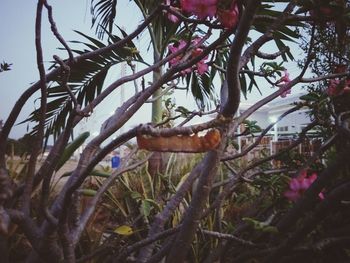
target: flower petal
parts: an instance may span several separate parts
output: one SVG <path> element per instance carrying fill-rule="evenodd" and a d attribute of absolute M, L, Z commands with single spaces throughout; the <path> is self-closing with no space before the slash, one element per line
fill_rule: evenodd
<path fill-rule="evenodd" d="M 293 191 L 299 191 L 301 187 L 300 186 L 300 182 L 295 178 L 291 179 L 291 180 L 289 184 L 289 188 Z"/>
<path fill-rule="evenodd" d="M 287 190 L 284 194 L 285 197 L 291 201 L 295 202 L 295 201 L 301 197 L 301 196 L 299 192 Z"/>
<path fill-rule="evenodd" d="M 323 193 L 321 192 L 320 191 L 319 195 L 318 195 L 321 200 L 324 200 L 325 198 Z"/>

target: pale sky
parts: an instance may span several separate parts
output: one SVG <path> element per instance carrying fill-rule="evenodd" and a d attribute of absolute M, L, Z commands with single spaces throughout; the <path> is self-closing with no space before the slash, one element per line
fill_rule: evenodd
<path fill-rule="evenodd" d="M 36 6 L 36 1 L 32 0 L 21 1 L 19 0 L 1 0 L 0 9 L 0 33 L 1 37 L 0 46 L 0 62 L 4 61 L 8 63 L 12 63 L 12 70 L 0 73 L 0 88 L 1 92 L 0 101 L 0 119 L 5 120 L 19 95 L 29 87 L 31 83 L 37 81 L 39 76 L 36 64 L 36 58 L 34 38 L 34 29 Z M 59 31 L 66 40 L 84 40 L 72 30 L 78 30 L 90 36 L 94 36 L 94 29 L 91 29 L 90 0 L 62 0 L 58 1 L 48 1 L 53 8 L 54 17 Z M 89 129 L 93 132 L 98 131 L 100 125 L 120 104 L 120 91 L 116 91 L 88 120 L 83 122 L 78 128 L 82 131 Z M 116 25 L 125 27 L 127 32 L 131 32 L 141 22 L 141 16 L 137 8 L 135 8 L 132 2 L 125 0 L 123 1 L 118 1 Z M 52 34 L 47 22 L 46 10 L 44 9 L 42 37 L 45 64 L 49 66 L 53 55 L 56 54 L 63 58 L 66 58 L 66 52 L 56 49 L 61 46 Z M 39 105 L 39 101 L 34 102 L 39 96 L 38 92 L 28 101 L 19 118 L 18 121 L 24 120 L 33 109 Z M 134 117 L 129 126 L 135 125 L 140 122 L 148 122 L 150 105 L 149 103 L 144 109 Z M 176 100 L 177 104 L 184 103 L 190 109 L 195 107 L 194 100 L 185 94 L 181 94 Z M 20 125 L 14 127 L 9 137 L 16 138 L 23 136 L 26 131 L 26 125 Z M 144 50 L 147 48 L 149 41 L 146 33 L 144 33 L 137 44 L 140 50 Z M 294 65 L 288 69 L 291 74 L 298 72 L 297 67 Z M 268 87 L 262 87 L 264 92 L 269 93 L 273 91 Z M 116 77 L 110 75 L 106 82 L 112 81 Z M 256 100 L 258 97 L 256 91 L 251 97 Z M 115 72 L 109 73 L 120 75 L 120 69 Z M 128 97 L 128 91 L 125 96 Z"/>

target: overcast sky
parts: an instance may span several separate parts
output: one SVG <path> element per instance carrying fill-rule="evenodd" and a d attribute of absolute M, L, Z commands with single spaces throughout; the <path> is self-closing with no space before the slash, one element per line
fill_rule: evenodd
<path fill-rule="evenodd" d="M 6 119 L 17 98 L 34 82 L 38 80 L 39 76 L 36 64 L 36 57 L 34 37 L 34 29 L 36 6 L 36 1 L 32 0 L 21 1 L 19 0 L 1 0 L 0 9 L 0 33 L 1 37 L 0 46 L 0 62 L 4 61 L 8 63 L 12 63 L 12 70 L 0 73 L 0 119 Z M 54 17 L 59 31 L 66 40 L 74 40 L 78 39 L 83 40 L 72 30 L 78 30 L 86 34 L 93 36 L 94 30 L 90 28 L 91 24 L 90 5 L 90 0 L 62 0 L 58 1 L 48 1 L 53 8 Z M 93 132 L 98 131 L 101 122 L 120 105 L 120 91 L 113 94 L 94 114 L 90 119 L 82 123 L 78 128 L 82 131 L 89 129 Z M 125 0 L 123 1 L 118 1 L 117 16 L 116 24 L 126 27 L 126 32 L 130 32 L 141 22 L 141 17 L 138 11 L 130 1 Z M 42 43 L 46 65 L 49 66 L 53 55 L 56 54 L 63 58 L 66 58 L 66 53 L 57 49 L 61 45 L 53 36 L 47 22 L 46 10 L 44 10 L 42 36 Z M 28 101 L 19 118 L 18 121 L 24 120 L 39 104 L 38 98 L 40 93 L 37 93 Z M 146 122 L 151 120 L 145 118 L 145 112 L 149 112 L 150 105 L 148 104 L 142 112 L 138 113 L 133 119 L 130 125 L 134 125 L 139 122 Z M 26 125 L 18 125 L 12 131 L 10 137 L 17 138 L 22 136 L 26 131 Z M 139 50 L 146 49 L 149 42 L 147 34 L 143 34 L 138 43 Z M 177 99 L 177 103 L 185 101 L 190 108 L 195 106 L 194 100 L 183 96 Z M 297 72 L 296 65 L 289 69 L 290 73 Z M 113 78 L 108 77 L 106 82 L 112 81 Z M 266 94 L 273 91 L 265 89 Z M 112 74 L 121 74 L 119 70 Z M 259 97 L 255 94 L 253 98 L 257 99 Z"/>

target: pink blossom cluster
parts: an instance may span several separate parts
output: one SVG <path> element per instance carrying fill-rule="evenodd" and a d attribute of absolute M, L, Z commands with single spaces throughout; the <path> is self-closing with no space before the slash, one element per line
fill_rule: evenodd
<path fill-rule="evenodd" d="M 346 80 L 345 83 L 337 79 L 332 79 L 329 81 L 329 85 L 326 91 L 326 93 L 330 96 L 336 96 L 341 95 L 345 93 L 349 93 L 350 91 L 350 80 Z"/>
<path fill-rule="evenodd" d="M 204 61 L 209 57 L 207 56 L 197 62 L 195 68 L 200 75 L 204 74 L 208 69 L 208 65 Z M 186 46 L 186 42 L 184 40 L 180 40 L 177 44 L 170 44 L 168 47 L 170 53 L 174 53 L 182 49 Z M 176 65 L 181 62 L 182 58 L 183 60 L 183 55 L 179 55 L 171 59 L 169 63 L 171 67 L 172 66 Z M 191 58 L 199 56 L 203 51 L 203 49 L 198 47 L 194 48 L 191 52 Z M 189 66 L 189 68 L 182 70 L 180 73 L 184 75 L 189 73 L 192 72 L 193 68 Z M 190 43 L 193 45 L 198 45 L 198 44 L 201 39 L 200 38 L 196 38 Z"/>
<path fill-rule="evenodd" d="M 312 175 L 308 177 L 307 176 L 307 171 L 303 170 L 299 176 L 295 178 L 292 178 L 289 184 L 289 188 L 285 193 L 284 191 L 284 196 L 289 199 L 289 200 L 294 202 L 297 201 L 310 186 L 317 178 L 317 174 L 316 173 L 312 173 Z M 324 199 L 324 196 L 322 192 L 321 193 L 320 191 L 319 196 L 320 199 Z"/>
<path fill-rule="evenodd" d="M 180 0 L 180 9 L 184 12 L 195 16 L 199 19 L 203 19 L 217 17 L 221 24 L 226 28 L 232 28 L 237 25 L 239 17 L 239 10 L 237 5 L 236 0 L 232 0 L 230 7 L 226 9 L 219 8 L 218 5 L 219 0 Z M 168 18 L 175 23 L 179 21 L 178 17 L 172 14 L 168 14 Z M 166 0 L 166 4 L 170 6 L 170 0 Z M 172 10 L 176 10 L 176 8 L 171 6 Z"/>
<path fill-rule="evenodd" d="M 183 11 L 194 15 L 198 17 L 198 19 L 204 19 L 208 17 L 210 18 L 214 17 L 217 11 L 217 4 L 218 0 L 181 0 L 180 3 L 181 3 L 181 7 Z"/>
<path fill-rule="evenodd" d="M 218 9 L 217 14 L 218 18 L 222 25 L 226 28 L 232 28 L 236 26 L 238 22 L 239 16 L 239 11 L 237 3 L 234 0 L 231 5 L 229 9 Z"/>
<path fill-rule="evenodd" d="M 287 84 L 291 81 L 289 77 L 289 74 L 287 70 L 284 70 L 284 76 L 281 77 L 276 83 L 276 84 L 280 89 L 284 89 Z M 291 94 L 291 89 L 289 89 L 285 91 L 280 95 L 283 99 L 284 98 L 289 94 Z"/>

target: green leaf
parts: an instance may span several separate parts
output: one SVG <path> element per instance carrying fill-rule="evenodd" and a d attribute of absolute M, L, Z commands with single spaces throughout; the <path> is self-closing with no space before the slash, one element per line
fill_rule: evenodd
<path fill-rule="evenodd" d="M 275 41 L 276 45 L 278 48 L 282 53 L 282 55 L 281 55 L 284 61 L 288 61 L 287 56 L 288 55 L 291 60 L 294 60 L 294 58 L 290 52 L 288 51 L 284 52 L 282 51 L 288 50 L 286 45 L 278 38 L 275 38 Z"/>
<path fill-rule="evenodd" d="M 132 228 L 130 226 L 126 225 L 122 225 L 122 226 L 117 227 L 113 232 L 120 235 L 125 236 L 129 236 L 133 234 L 134 233 Z"/>
<path fill-rule="evenodd" d="M 70 79 L 68 84 L 71 90 L 76 97 L 79 104 L 84 106 L 88 105 L 101 93 L 105 79 L 109 70 L 115 65 L 127 60 L 136 60 L 142 62 L 141 56 L 137 53 L 133 53 L 134 44 L 130 40 L 125 48 L 131 48 L 131 50 L 121 48 L 117 50 L 112 50 L 92 59 L 79 62 L 79 67 L 71 67 Z M 46 142 L 50 135 L 53 135 L 55 140 L 66 126 L 67 120 L 73 109 L 73 107 L 70 96 L 65 87 L 61 87 L 61 80 L 59 75 L 48 89 L 48 98 L 52 99 L 47 103 L 47 109 L 45 126 L 46 130 L 45 132 Z M 73 41 L 76 43 L 83 44 L 88 47 L 88 50 L 80 51 L 74 51 L 79 54 L 83 54 L 89 51 L 93 51 L 106 46 L 103 42 L 80 32 L 76 30 L 76 33 L 86 38 L 89 42 Z M 38 122 L 40 114 L 39 109 L 32 112 L 28 118 L 24 122 Z M 120 41 L 119 37 L 113 35 L 113 39 L 108 41 Z M 31 134 L 35 134 L 39 125 L 35 125 Z M 58 66 L 54 62 L 53 68 Z"/>
<path fill-rule="evenodd" d="M 59 160 L 55 169 L 55 171 L 58 171 L 69 159 L 74 153 L 85 141 L 90 135 L 90 133 L 89 132 L 85 132 L 81 134 L 75 139 L 75 140 L 68 144 L 66 148 L 64 150 Z"/>
<path fill-rule="evenodd" d="M 190 174 L 191 173 L 186 173 L 186 174 L 182 176 L 179 182 L 176 187 L 176 189 L 177 191 L 186 180 Z"/>
<path fill-rule="evenodd" d="M 99 177 L 106 178 L 110 177 L 112 175 L 109 173 L 104 172 L 97 170 L 93 170 L 90 174 L 90 175 Z"/>
<path fill-rule="evenodd" d="M 96 26 L 96 33 L 99 38 L 102 39 L 106 30 L 104 29 L 106 29 L 111 33 L 113 28 L 113 24 L 116 16 L 116 12 L 117 0 L 91 0 L 91 5 L 92 23 L 92 27 Z"/>
<path fill-rule="evenodd" d="M 255 77 L 253 73 L 249 72 L 247 74 L 250 80 L 249 86 L 248 87 L 247 92 L 252 92 L 253 87 L 255 86 L 261 95 L 262 95 L 262 94 L 255 80 Z M 247 70 L 250 70 L 248 69 L 250 68 L 246 67 Z"/>
<path fill-rule="evenodd" d="M 148 217 L 150 215 L 151 207 L 151 203 L 146 199 L 144 200 L 142 200 L 141 205 L 141 213 L 146 217 Z"/>
<path fill-rule="evenodd" d="M 192 75 L 191 84 L 191 91 L 196 101 L 200 106 L 200 107 L 204 107 L 209 108 L 210 104 L 209 102 L 210 96 L 211 93 L 212 95 L 213 89 L 212 81 L 209 74 L 207 73 L 200 75 L 196 72 L 192 72 L 191 77 Z"/>
<path fill-rule="evenodd" d="M 310 94 L 303 95 L 299 98 L 302 100 L 309 101 L 315 101 L 319 100 L 319 95 L 315 93 L 308 93 Z"/>
<path fill-rule="evenodd" d="M 241 74 L 239 75 L 241 90 L 245 98 L 246 100 L 247 98 L 247 85 L 246 81 L 245 74 Z"/>
<path fill-rule="evenodd" d="M 264 232 L 273 233 L 277 233 L 278 231 L 278 229 L 276 227 L 272 226 L 265 222 L 261 222 L 257 220 L 251 218 L 245 217 L 241 219 L 249 224 L 256 230 L 258 230 Z"/>
<path fill-rule="evenodd" d="M 153 206 L 154 207 L 158 209 L 160 208 L 159 205 L 159 203 L 154 200 L 146 198 L 145 200 L 146 200 L 152 204 Z"/>
<path fill-rule="evenodd" d="M 12 70 L 11 69 L 12 64 L 10 63 L 11 64 L 4 62 L 0 64 L 0 72 Z"/>
<path fill-rule="evenodd" d="M 175 112 L 179 112 L 180 113 L 182 117 L 186 118 L 191 112 L 192 111 L 190 111 L 186 108 L 182 106 L 178 106 L 175 110 Z"/>
<path fill-rule="evenodd" d="M 267 226 L 263 228 L 262 227 L 262 231 L 266 233 L 278 233 L 278 231 L 277 227 L 271 226 Z"/>
<path fill-rule="evenodd" d="M 85 196 L 90 197 L 94 197 L 96 195 L 97 191 L 92 189 L 82 189 L 78 191 L 80 192 L 80 193 Z"/>
<path fill-rule="evenodd" d="M 130 193 L 131 198 L 136 200 L 140 200 L 142 197 L 142 195 L 138 192 L 133 191 L 133 192 Z"/>

